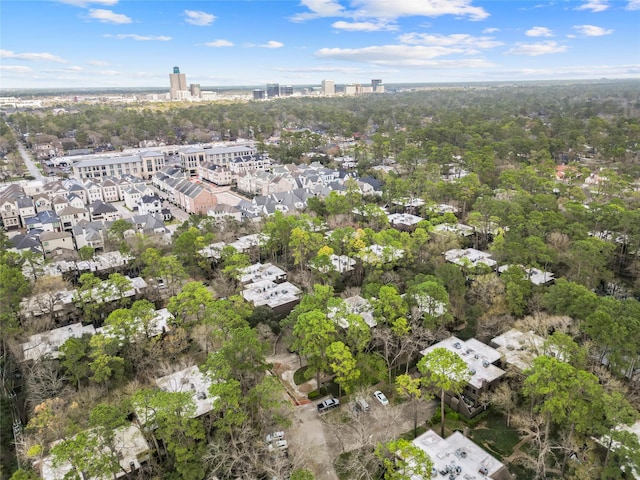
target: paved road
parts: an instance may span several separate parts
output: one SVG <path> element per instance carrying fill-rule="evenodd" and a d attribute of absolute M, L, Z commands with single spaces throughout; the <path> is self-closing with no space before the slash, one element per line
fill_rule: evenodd
<path fill-rule="evenodd" d="M 32 159 L 29 153 L 21 142 L 17 141 L 18 150 L 30 174 L 34 179 L 39 180 L 47 183 L 49 179 L 43 175 L 37 167 L 35 163 Z"/>

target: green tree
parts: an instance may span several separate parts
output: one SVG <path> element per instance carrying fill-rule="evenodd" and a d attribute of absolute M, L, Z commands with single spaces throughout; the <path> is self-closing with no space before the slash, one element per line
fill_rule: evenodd
<path fill-rule="evenodd" d="M 468 368 L 465 362 L 456 353 L 444 348 L 435 348 L 422 357 L 418 363 L 417 367 L 419 371 L 423 376 L 422 381 L 424 386 L 429 389 L 433 389 L 439 391 L 441 404 L 441 437 L 444 437 L 445 419 L 445 393 L 448 392 L 453 395 L 460 394 L 471 376 Z"/>
<path fill-rule="evenodd" d="M 403 374 L 396 377 L 395 382 L 396 391 L 399 395 L 404 396 L 409 398 L 413 406 L 414 426 L 414 438 L 417 438 L 417 420 L 418 402 L 422 396 L 422 389 L 421 391 L 422 381 L 420 378 L 414 378 L 408 374 Z"/>
<path fill-rule="evenodd" d="M 426 452 L 419 447 L 404 439 L 400 439 L 390 441 L 384 444 L 379 444 L 376 448 L 375 454 L 381 462 L 383 467 L 385 480 L 411 480 L 415 478 L 430 478 L 432 472 L 433 464 Z"/>
<path fill-rule="evenodd" d="M 352 392 L 360 376 L 360 372 L 357 367 L 357 363 L 350 349 L 342 341 L 337 341 L 332 343 L 327 347 L 326 354 L 329 366 L 331 370 L 336 376 L 336 381 L 340 387 L 339 396 L 341 396 L 343 387 L 346 393 Z"/>
<path fill-rule="evenodd" d="M 311 375 L 315 374 L 318 391 L 321 385 L 320 379 L 321 373 L 326 371 L 327 367 L 327 349 L 335 339 L 336 331 L 335 323 L 327 318 L 326 314 L 316 310 L 311 311 L 299 315 L 293 329 L 293 334 L 295 338 L 292 348 L 307 359 L 308 365 L 308 371 Z"/>

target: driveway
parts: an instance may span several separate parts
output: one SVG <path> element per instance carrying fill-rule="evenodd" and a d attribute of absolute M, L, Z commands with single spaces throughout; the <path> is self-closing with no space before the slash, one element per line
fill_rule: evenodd
<path fill-rule="evenodd" d="M 316 404 L 328 397 L 320 398 L 312 402 L 308 400 L 307 394 L 316 388 L 314 379 L 297 386 L 293 380 L 293 373 L 301 367 L 298 355 L 290 353 L 280 353 L 269 357 L 266 360 L 273 365 L 272 370 L 280 379 L 294 408 L 291 427 L 286 432 L 291 454 L 303 465 L 314 472 L 315 477 L 319 480 L 337 480 L 334 464 L 335 459 L 342 453 L 397 438 L 414 427 L 414 415 L 413 404 L 408 402 L 383 406 L 372 395 L 374 387 L 353 395 L 351 399 L 343 397 L 339 408 L 321 415 L 317 412 Z M 420 400 L 417 405 L 419 426 L 434 415 L 438 404 L 431 400 Z M 354 398 L 359 395 L 366 399 L 370 406 L 370 412 L 357 413 L 354 408 Z"/>

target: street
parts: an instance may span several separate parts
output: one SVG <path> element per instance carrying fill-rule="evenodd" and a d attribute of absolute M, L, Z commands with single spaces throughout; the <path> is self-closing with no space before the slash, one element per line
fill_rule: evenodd
<path fill-rule="evenodd" d="M 39 180 L 45 182 L 45 183 L 49 181 L 49 178 L 43 175 L 37 167 L 35 163 L 32 159 L 29 153 L 21 142 L 18 139 L 17 144 L 18 150 L 28 170 L 30 175 L 34 177 L 35 180 Z"/>

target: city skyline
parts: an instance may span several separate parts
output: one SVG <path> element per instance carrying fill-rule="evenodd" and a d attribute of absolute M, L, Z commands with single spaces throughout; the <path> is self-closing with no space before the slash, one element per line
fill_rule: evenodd
<path fill-rule="evenodd" d="M 640 78 L 640 37 L 636 31 L 640 20 L 640 0 L 569 0 L 556 2 L 449 0 L 405 0 L 399 3 L 380 0 L 336 0 L 186 2 L 162 1 L 92 0 L 4 1 L 0 7 L 1 48 L 0 53 L 0 88 L 85 88 L 168 87 L 167 76 L 177 64 L 191 83 L 209 86 L 255 85 L 274 83 L 285 85 L 320 84 L 323 79 L 333 80 L 336 84 L 367 83 L 378 77 L 386 83 L 486 82 L 490 81 L 619 78 Z"/>

